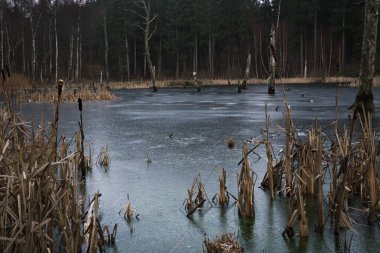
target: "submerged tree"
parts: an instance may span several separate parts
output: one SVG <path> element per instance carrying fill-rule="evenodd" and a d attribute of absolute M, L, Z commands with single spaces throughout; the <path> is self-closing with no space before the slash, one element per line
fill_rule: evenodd
<path fill-rule="evenodd" d="M 376 44 L 377 40 L 377 35 L 378 13 L 380 0 L 366 0 L 365 12 L 364 29 L 362 50 L 361 59 L 361 64 L 359 76 L 359 88 L 354 105 L 352 106 L 355 114 L 362 111 L 362 105 L 365 111 L 372 113 L 374 109 L 373 97 L 372 90 L 373 80 L 375 69 Z"/>

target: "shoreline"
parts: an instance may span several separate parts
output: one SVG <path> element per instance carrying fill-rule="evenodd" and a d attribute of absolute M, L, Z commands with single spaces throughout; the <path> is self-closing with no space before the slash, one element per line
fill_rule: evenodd
<path fill-rule="evenodd" d="M 276 79 L 276 84 L 294 85 L 303 84 L 325 84 L 340 85 L 338 86 L 357 88 L 358 86 L 357 78 L 349 77 L 329 77 L 324 80 L 320 78 L 315 77 L 307 78 L 297 78 L 288 78 Z M 150 80 L 143 80 L 141 81 L 119 82 L 110 82 L 107 86 L 110 90 L 131 89 L 148 89 L 152 87 Z M 157 88 L 175 88 L 194 87 L 193 80 L 189 79 L 183 79 L 173 80 L 170 79 L 166 80 L 157 80 L 156 83 Z M 231 80 L 225 79 L 198 79 L 198 83 L 199 83 L 201 87 L 214 86 L 229 86 L 236 87 L 238 83 L 238 79 Z M 268 79 L 247 79 L 247 86 L 256 85 L 264 85 L 268 83 Z M 374 78 L 373 88 L 380 87 L 380 76 Z"/>

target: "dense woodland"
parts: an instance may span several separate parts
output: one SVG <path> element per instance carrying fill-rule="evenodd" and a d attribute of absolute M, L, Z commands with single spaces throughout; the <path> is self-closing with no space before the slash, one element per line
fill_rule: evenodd
<path fill-rule="evenodd" d="M 365 1 L 357 0 L 264 0 L 150 0 L 152 21 L 151 23 L 150 54 L 158 79 L 190 78 L 194 70 L 202 78 L 234 78 L 243 76 L 248 53 L 252 54 L 251 77 L 258 78 L 267 78 L 269 74 L 269 36 L 272 25 L 276 26 L 279 19 L 276 35 L 276 47 L 278 62 L 278 75 L 282 77 L 305 76 L 316 76 L 323 77 L 335 75 L 357 76 L 359 71 L 362 40 Z M 145 13 L 138 0 L 2 0 L 0 16 L 0 44 L 1 66 L 8 65 L 12 72 L 23 73 L 35 81 L 49 83 L 61 78 L 72 81 L 89 80 L 99 80 L 101 76 L 105 80 L 121 81 L 149 78 L 149 70 L 144 51 L 144 21 Z"/>

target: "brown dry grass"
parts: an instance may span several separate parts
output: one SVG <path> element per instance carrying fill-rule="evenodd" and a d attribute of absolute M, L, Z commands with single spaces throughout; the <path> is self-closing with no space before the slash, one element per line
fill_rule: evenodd
<path fill-rule="evenodd" d="M 78 91 L 74 89 L 64 90 L 61 97 L 61 102 L 76 102 L 79 97 L 84 101 L 88 101 L 111 100 L 116 100 L 117 98 L 113 93 L 106 89 L 98 90 L 95 92 L 87 89 L 83 89 Z M 28 93 L 24 94 L 17 94 L 17 102 L 26 102 L 49 103 L 53 103 L 58 100 L 57 92 L 53 89 L 49 89 L 46 91 L 35 91 L 29 94 Z"/>
<path fill-rule="evenodd" d="M 225 233 L 227 234 L 223 234 L 219 237 L 214 240 L 205 239 L 204 242 L 206 248 L 206 252 L 209 253 L 242 253 L 244 252 L 244 248 L 240 245 L 238 241 L 234 235 L 230 233 Z"/>
<path fill-rule="evenodd" d="M 54 131 L 41 127 L 36 131 L 11 112 L 1 110 L 0 117 L 1 124 L 0 135 L 0 148 L 2 152 L 0 159 L 0 252 L 24 252 L 26 248 L 30 252 L 46 252 L 61 248 L 63 252 L 75 252 L 81 247 L 81 233 L 80 222 L 82 202 L 79 197 L 79 185 L 77 165 L 77 153 L 68 154 L 68 145 L 63 138 L 57 153 L 57 159 L 52 161 L 53 149 L 52 142 L 56 141 L 52 135 Z"/>

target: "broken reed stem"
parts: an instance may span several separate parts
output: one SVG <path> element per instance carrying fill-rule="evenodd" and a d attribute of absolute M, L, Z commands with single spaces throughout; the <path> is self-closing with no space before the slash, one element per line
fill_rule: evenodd
<path fill-rule="evenodd" d="M 228 195 L 226 191 L 227 187 L 226 186 L 226 172 L 224 168 L 222 168 L 222 169 L 219 173 L 219 204 L 223 205 L 228 202 Z"/>
<path fill-rule="evenodd" d="M 201 181 L 200 175 L 198 175 L 194 180 L 192 185 L 190 189 L 188 189 L 188 198 L 185 199 L 184 203 L 185 209 L 187 212 L 187 217 L 190 217 L 198 208 L 202 207 L 205 202 L 208 201 L 212 207 L 211 201 L 209 201 L 205 188 L 202 182 Z M 197 192 L 194 191 L 197 189 Z"/>
<path fill-rule="evenodd" d="M 255 183 L 254 180 L 254 176 L 249 164 L 248 151 L 248 145 L 244 143 L 243 150 L 243 159 L 241 171 L 238 175 L 238 203 L 237 201 L 239 215 L 245 216 L 247 217 L 254 218 L 255 215 L 254 210 L 254 187 Z"/>
<path fill-rule="evenodd" d="M 78 106 L 80 114 L 80 120 L 79 124 L 80 132 L 80 145 L 80 158 L 79 169 L 80 169 L 82 174 L 82 178 L 85 178 L 86 170 L 86 166 L 84 150 L 84 139 L 85 139 L 83 127 L 83 122 L 82 111 L 83 107 L 82 104 L 82 100 L 79 96 L 78 101 Z"/>
<path fill-rule="evenodd" d="M 267 165 L 267 172 L 269 183 L 269 188 L 272 201 L 273 200 L 275 196 L 274 192 L 273 173 L 273 159 L 271 145 L 269 137 L 269 116 L 267 110 L 267 104 L 265 104 L 266 124 L 266 136 L 265 140 L 266 152 L 268 160 Z"/>

